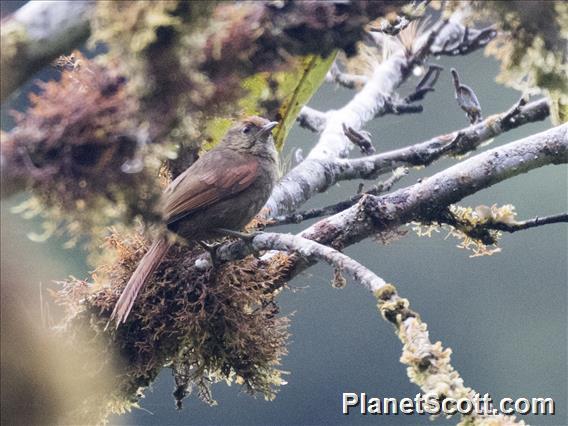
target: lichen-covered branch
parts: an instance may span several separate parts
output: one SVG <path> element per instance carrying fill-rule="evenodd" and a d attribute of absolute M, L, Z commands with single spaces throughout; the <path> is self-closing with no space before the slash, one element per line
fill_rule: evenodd
<path fill-rule="evenodd" d="M 377 306 L 383 318 L 393 324 L 403 345 L 401 362 L 408 366 L 407 372 L 411 381 L 420 387 L 425 395 L 435 396 L 440 402 L 446 398 L 453 398 L 457 400 L 464 398 L 474 401 L 476 393 L 470 388 L 465 386 L 463 380 L 450 363 L 451 350 L 443 348 L 441 342 L 431 343 L 427 326 L 411 308 L 408 300 L 399 296 L 395 286 L 387 283 L 373 272 L 352 258 L 332 248 L 297 235 L 274 233 L 261 233 L 252 240 L 250 247 L 254 251 L 275 250 L 293 253 L 309 264 L 322 260 L 334 267 L 337 273 L 345 273 L 352 277 L 354 281 L 373 293 L 377 301 Z M 464 424 L 477 425 L 488 419 L 504 421 L 510 424 L 515 423 L 515 418 L 493 415 L 483 412 L 474 412 L 462 420 Z"/>
<path fill-rule="evenodd" d="M 512 177 L 546 165 L 563 164 L 568 162 L 568 123 L 485 152 L 461 162 L 418 183 L 381 196 L 366 195 L 351 207 L 325 219 L 320 220 L 299 234 L 305 238 L 338 248 L 342 248 L 360 241 L 368 237 L 395 229 L 401 225 L 414 221 L 429 221 L 435 218 L 450 205 L 459 201 L 463 198 Z M 233 242 L 217 248 L 216 256 L 221 262 L 241 258 L 251 253 L 250 247 L 241 242 Z M 289 268 L 289 278 L 311 265 L 296 258 Z"/>
<path fill-rule="evenodd" d="M 404 148 L 370 156 L 354 159 L 343 159 L 337 160 L 337 167 L 339 171 L 336 175 L 336 181 L 359 178 L 372 179 L 401 166 L 426 166 L 444 156 L 461 155 L 465 154 L 476 149 L 485 142 L 505 132 L 531 122 L 544 120 L 549 114 L 549 107 L 546 99 L 542 99 L 521 107 L 515 107 L 504 113 L 492 116 L 477 124 L 458 131 L 436 137 L 424 142 Z"/>
<path fill-rule="evenodd" d="M 345 165 L 338 165 L 338 159 L 343 160 L 347 157 L 351 145 L 343 130 L 343 125 L 358 131 L 371 119 L 392 111 L 392 99 L 396 89 L 407 79 L 412 68 L 424 60 L 435 46 L 444 45 L 457 38 L 465 29 L 455 18 L 448 22 L 444 21 L 437 24 L 427 33 L 406 38 L 386 60 L 376 66 L 372 75 L 354 98 L 340 109 L 327 111 L 325 115 L 325 123 L 318 142 L 303 162 L 290 171 L 278 184 L 266 205 L 266 211 L 271 217 L 291 212 L 316 193 L 324 190 L 335 182 L 335 176 L 344 171 Z M 307 126 L 319 131 L 324 120 L 318 115 L 317 126 Z M 306 117 L 314 117 L 315 114 L 305 113 Z"/>
<path fill-rule="evenodd" d="M 360 200 L 365 195 L 378 195 L 389 191 L 395 183 L 402 179 L 408 173 L 408 169 L 401 168 L 394 171 L 393 175 L 383 182 L 379 182 L 367 190 L 357 194 L 348 199 L 324 207 L 295 212 L 290 214 L 276 217 L 267 222 L 266 227 L 270 227 L 293 223 L 299 223 L 306 220 L 330 215 L 338 213 L 350 207 Z"/>
<path fill-rule="evenodd" d="M 546 165 L 568 163 L 568 123 L 485 152 L 461 162 L 414 185 L 380 196 L 366 196 L 356 205 L 340 213 L 315 224 L 301 233 L 301 235 L 327 244 L 331 243 L 342 246 L 354 243 L 373 234 L 391 229 L 411 221 L 429 219 L 443 209 L 467 196 L 512 177 Z"/>
<path fill-rule="evenodd" d="M 326 82 L 336 83 L 341 86 L 350 89 L 360 89 L 367 83 L 368 79 L 365 75 L 357 75 L 344 72 L 341 71 L 335 62 L 330 69 L 326 77 Z"/>
<path fill-rule="evenodd" d="M 1 59 L 1 85 L 0 89 L 2 101 L 36 72 L 55 59 L 58 55 L 68 53 L 88 38 L 90 31 L 90 20 L 96 1 L 82 1 L 59 1 L 55 2 L 35 1 L 28 2 L 9 17 L 6 21 L 2 22 L 1 37 L 2 54 Z"/>
<path fill-rule="evenodd" d="M 387 283 L 361 264 L 348 256 L 332 248 L 303 237 L 298 235 L 262 232 L 255 236 L 250 245 L 252 250 L 256 252 L 267 250 L 274 250 L 295 253 L 306 260 L 312 262 L 323 261 L 349 274 L 357 282 L 361 284 L 371 292 L 375 292 L 383 289 Z"/>
<path fill-rule="evenodd" d="M 302 127 L 310 130 L 314 132 L 319 133 L 325 128 L 327 119 L 325 113 L 314 109 L 308 106 L 304 106 L 301 110 L 297 118 L 298 124 Z"/>
<path fill-rule="evenodd" d="M 355 159 L 339 158 L 310 159 L 309 157 L 302 163 L 301 176 L 291 172 L 280 182 L 267 206 L 271 206 L 277 203 L 285 203 L 280 208 L 274 207 L 269 213 L 273 216 L 279 216 L 285 213 L 289 214 L 300 204 L 316 193 L 324 191 L 338 181 L 352 179 L 373 179 L 400 166 L 425 166 L 444 156 L 451 155 L 461 155 L 474 150 L 482 144 L 504 132 L 528 123 L 545 119 L 549 114 L 549 107 L 545 98 L 522 106 L 516 105 L 507 112 L 491 116 L 477 124 L 458 131 L 436 137 L 424 142 L 404 148 Z"/>
<path fill-rule="evenodd" d="M 408 299 L 399 297 L 394 286 L 387 284 L 384 288 L 374 293 L 378 302 L 377 306 L 383 317 L 392 323 L 395 327 L 399 338 L 403 345 L 403 351 L 400 359 L 403 364 L 407 365 L 407 373 L 410 380 L 421 388 L 423 394 L 437 397 L 440 403 L 446 398 L 475 400 L 478 395 L 472 388 L 466 386 L 459 374 L 450 363 L 452 352 L 450 348 L 444 348 L 441 342 L 431 343 L 427 324 L 421 320 L 419 315 L 411 309 Z M 463 416 L 459 424 L 463 426 L 485 425 L 489 424 L 502 425 L 525 424 L 512 416 L 507 416 L 485 412 L 482 409 Z"/>

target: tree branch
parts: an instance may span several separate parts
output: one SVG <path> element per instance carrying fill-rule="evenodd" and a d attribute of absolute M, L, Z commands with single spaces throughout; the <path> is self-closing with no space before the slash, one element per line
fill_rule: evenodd
<path fill-rule="evenodd" d="M 319 261 L 323 261 L 348 273 L 356 281 L 372 292 L 380 291 L 387 283 L 361 264 L 348 256 L 334 249 L 298 235 L 262 232 L 253 238 L 250 249 L 254 252 L 258 252 L 268 250 L 273 250 L 290 252 L 294 252 L 306 260 L 312 262 Z"/>
<path fill-rule="evenodd" d="M 320 208 L 316 208 L 281 216 L 271 219 L 271 221 L 265 226 L 270 227 L 293 223 L 299 223 L 303 221 L 319 217 L 326 216 L 338 213 L 350 207 L 356 203 L 365 195 L 377 195 L 389 191 L 393 185 L 407 175 L 409 169 L 401 168 L 396 170 L 391 177 L 383 182 L 378 183 L 363 193 L 359 193 L 349 199 Z"/>
<path fill-rule="evenodd" d="M 392 229 L 404 223 L 428 218 L 465 197 L 504 180 L 546 165 L 568 163 L 568 123 L 548 130 L 485 152 L 455 165 L 416 184 L 379 197 L 371 196 L 363 197 L 358 204 L 338 214 L 317 223 L 300 234 L 305 237 L 317 240 L 325 244 L 332 243 L 343 246 L 357 242 L 370 235 Z"/>
<path fill-rule="evenodd" d="M 427 141 L 408 147 L 376 155 L 353 159 L 337 160 L 338 165 L 341 170 L 336 176 L 337 181 L 359 178 L 372 179 L 399 166 L 426 166 L 444 156 L 465 154 L 476 149 L 485 142 L 504 132 L 528 123 L 545 119 L 550 114 L 547 99 L 541 99 L 516 110 L 516 115 L 511 115 L 510 110 L 505 113 L 492 116 L 477 124 L 458 131 L 436 137 Z"/>
<path fill-rule="evenodd" d="M 416 39 L 412 47 L 401 47 L 386 60 L 376 67 L 371 78 L 349 103 L 337 110 L 331 110 L 325 113 L 326 121 L 318 142 L 304 161 L 294 168 L 279 182 L 265 206 L 267 214 L 272 217 L 293 211 L 316 193 L 323 191 L 337 181 L 336 177 L 342 174 L 350 164 L 339 161 L 345 159 L 348 155 L 351 144 L 343 132 L 342 125 L 358 131 L 369 121 L 390 111 L 395 90 L 406 80 L 414 66 L 424 60 L 434 46 L 440 45 L 463 34 L 463 26 L 454 18 L 448 22 L 444 21 L 436 26 L 431 31 Z"/>
<path fill-rule="evenodd" d="M 387 283 L 373 272 L 352 258 L 332 248 L 297 235 L 263 232 L 254 237 L 250 245 L 252 251 L 276 250 L 294 253 L 308 263 L 323 261 L 335 267 L 336 271 L 345 272 L 374 295 L 377 301 L 377 306 L 383 318 L 393 324 L 403 345 L 401 362 L 409 367 L 407 371 L 411 381 L 420 387 L 425 395 L 435 396 L 441 400 L 451 398 L 458 400 L 462 398 L 475 399 L 477 393 L 464 385 L 464 381 L 450 363 L 451 350 L 443 348 L 441 342 L 431 343 L 427 326 L 416 312 L 411 309 L 409 301 L 399 296 L 395 286 Z M 481 424 L 487 417 L 504 419 L 505 417 L 493 415 L 483 412 L 473 412 L 470 416 L 474 424 Z M 509 422 L 515 422 L 515 417 L 506 417 Z"/>
<path fill-rule="evenodd" d="M 497 230 L 511 233 L 545 225 L 559 223 L 568 223 L 568 212 L 560 214 L 542 217 L 536 217 L 532 219 L 524 221 L 520 221 L 512 223 L 496 222 L 491 222 L 483 224 L 484 228 Z"/>
<path fill-rule="evenodd" d="M 482 153 L 453 166 L 413 185 L 382 196 L 365 195 L 353 206 L 332 216 L 317 222 L 298 235 L 326 245 L 341 248 L 356 243 L 370 236 L 395 229 L 401 225 L 409 222 L 429 220 L 450 205 L 459 201 L 465 197 L 505 180 L 539 167 L 555 164 L 563 164 L 568 162 L 568 123 Z M 219 261 L 228 261 L 242 258 L 252 253 L 249 247 L 241 241 L 221 245 L 216 252 L 216 256 Z M 290 268 L 285 280 L 289 279 L 311 265 L 296 258 Z M 270 254 L 262 257 L 268 259 Z"/>
<path fill-rule="evenodd" d="M 94 1 L 78 0 L 80 1 L 59 1 L 55 2 L 33 1 L 28 2 L 9 17 L 2 25 L 1 37 L 2 51 L 1 66 L 2 70 L 1 87 L 1 101 L 5 99 L 24 82 L 59 55 L 67 53 L 87 39 L 90 33 L 90 18 L 96 5 Z"/>
<path fill-rule="evenodd" d="M 302 127 L 317 133 L 320 133 L 325 128 L 327 119 L 326 114 L 320 111 L 314 109 L 308 106 L 303 106 L 297 118 L 298 124 Z"/>
<path fill-rule="evenodd" d="M 324 191 L 339 181 L 353 179 L 374 179 L 401 166 L 426 166 L 446 155 L 462 155 L 475 149 L 485 142 L 505 132 L 527 123 L 543 120 L 549 115 L 549 108 L 546 98 L 521 106 L 517 105 L 507 112 L 491 116 L 481 122 L 458 131 L 436 137 L 424 142 L 404 148 L 370 156 L 354 159 L 335 158 L 327 159 L 310 159 L 309 157 L 281 180 L 267 204 L 268 208 L 273 205 L 270 216 L 278 216 L 292 211 L 316 193 Z M 274 203 L 282 203 L 280 209 Z"/>
<path fill-rule="evenodd" d="M 333 82 L 339 85 L 348 89 L 360 89 L 367 83 L 368 79 L 365 75 L 358 75 L 346 73 L 341 71 L 338 66 L 336 62 L 334 62 L 327 74 L 326 79 L 327 82 Z"/>

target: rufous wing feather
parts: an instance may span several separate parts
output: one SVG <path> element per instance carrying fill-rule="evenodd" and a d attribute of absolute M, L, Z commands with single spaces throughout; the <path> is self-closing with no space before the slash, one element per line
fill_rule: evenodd
<path fill-rule="evenodd" d="M 163 216 L 167 223 L 170 224 L 195 211 L 209 206 L 219 201 L 242 191 L 252 184 L 258 175 L 259 171 L 258 161 L 254 157 L 229 150 L 222 151 L 212 151 L 204 155 L 198 163 L 188 169 L 174 180 L 166 190 L 164 196 Z"/>

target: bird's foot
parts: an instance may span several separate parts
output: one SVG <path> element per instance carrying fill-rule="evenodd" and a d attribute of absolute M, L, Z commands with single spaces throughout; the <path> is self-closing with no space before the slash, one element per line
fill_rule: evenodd
<path fill-rule="evenodd" d="M 223 228 L 219 228 L 218 227 L 217 232 L 230 236 L 235 237 L 242 239 L 245 243 L 250 244 L 255 237 L 262 234 L 264 232 L 260 231 L 256 231 L 249 233 L 241 232 Z"/>
<path fill-rule="evenodd" d="M 216 252 L 217 248 L 221 245 L 221 243 L 213 244 L 209 244 L 203 241 L 198 241 L 198 243 L 203 249 L 209 253 L 211 261 L 212 266 L 216 266 L 218 264 L 218 260 L 216 256 Z"/>

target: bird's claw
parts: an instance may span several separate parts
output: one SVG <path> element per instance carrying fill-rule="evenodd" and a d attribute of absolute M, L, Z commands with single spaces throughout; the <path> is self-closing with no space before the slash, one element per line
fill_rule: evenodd
<path fill-rule="evenodd" d="M 230 236 L 236 237 L 241 239 L 245 242 L 247 243 L 251 243 L 254 238 L 262 234 L 262 231 L 254 231 L 250 233 L 248 233 L 227 229 L 223 228 L 219 228 L 218 227 L 217 232 Z"/>
<path fill-rule="evenodd" d="M 220 243 L 214 244 L 207 244 L 206 242 L 202 241 L 198 241 L 198 243 L 203 249 L 209 253 L 211 261 L 212 266 L 216 266 L 218 264 L 217 260 L 216 253 L 217 248 L 221 245 Z"/>

